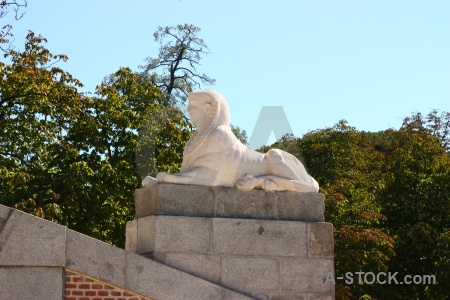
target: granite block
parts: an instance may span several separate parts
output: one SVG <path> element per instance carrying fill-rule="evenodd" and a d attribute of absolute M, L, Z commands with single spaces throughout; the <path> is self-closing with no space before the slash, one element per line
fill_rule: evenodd
<path fill-rule="evenodd" d="M 185 185 L 161 183 L 158 186 L 158 215 L 182 215 L 189 216 L 189 215 L 201 217 L 202 216 L 210 216 L 214 215 L 214 194 L 211 187 L 194 185 Z"/>
<path fill-rule="evenodd" d="M 136 218 L 139 218 L 151 215 L 156 214 L 158 209 L 157 204 L 158 206 L 157 195 L 158 185 L 156 184 L 154 185 L 148 186 L 135 190 L 135 204 Z"/>
<path fill-rule="evenodd" d="M 62 266 L 65 264 L 66 246 L 66 228 L 57 224 L 5 206 L 0 205 L 0 236 L 0 265 L 7 266 Z"/>
<path fill-rule="evenodd" d="M 309 251 L 308 256 L 311 257 L 333 257 L 334 242 L 333 241 L 333 227 L 331 223 L 319 222 L 321 223 L 308 223 L 309 246 L 308 244 Z"/>
<path fill-rule="evenodd" d="M 166 265 L 170 266 L 177 269 L 215 283 L 219 283 L 221 266 L 221 260 L 220 256 L 214 255 L 194 254 L 172 253 L 166 253 Z"/>
<path fill-rule="evenodd" d="M 137 252 L 137 248 L 138 236 L 137 238 L 138 231 L 137 227 L 138 223 L 137 219 L 127 222 L 126 227 L 126 237 L 125 250 L 133 252 Z"/>
<path fill-rule="evenodd" d="M 67 268 L 75 270 L 78 272 L 94 277 L 114 285 L 121 286 L 125 286 L 125 251 L 121 249 L 71 230 L 67 230 L 67 260 L 66 264 Z"/>
<path fill-rule="evenodd" d="M 293 256 L 302 257 L 306 257 L 306 247 L 307 243 L 306 236 L 306 223 L 289 221 L 261 220 L 213 218 L 213 237 L 214 253 L 219 254 L 259 255 Z"/>
<path fill-rule="evenodd" d="M 334 300 L 335 298 L 334 294 L 310 294 L 308 300 Z"/>
<path fill-rule="evenodd" d="M 307 293 L 305 292 L 324 293 L 334 293 L 334 284 L 325 281 L 329 272 L 330 273 L 334 274 L 334 263 L 333 259 L 289 259 L 280 259 L 281 272 L 280 270 L 281 278 L 281 291 L 293 291 Z"/>
<path fill-rule="evenodd" d="M 274 219 L 275 216 L 274 193 L 261 190 L 254 190 L 247 192 L 241 191 L 235 188 L 215 187 L 215 194 L 216 208 L 215 215 L 219 217 L 249 218 L 264 219 Z"/>
<path fill-rule="evenodd" d="M 147 257 L 155 261 L 165 264 L 166 260 L 166 252 L 158 252 L 156 251 Z"/>
<path fill-rule="evenodd" d="M 243 293 L 249 293 L 253 290 L 259 290 L 274 291 L 279 289 L 279 269 L 278 262 L 274 259 L 270 258 L 248 257 L 242 257 L 224 256 L 222 260 L 221 281 L 221 285 Z"/>
<path fill-rule="evenodd" d="M 205 254 L 211 252 L 211 232 L 212 228 L 211 219 L 207 218 L 175 216 L 155 216 L 156 220 L 155 226 L 156 228 L 155 244 L 154 251 L 165 252 L 201 253 Z"/>
<path fill-rule="evenodd" d="M 156 216 L 148 216 L 137 219 L 137 248 L 135 253 L 142 254 L 152 254 L 155 248 L 156 228 Z"/>
<path fill-rule="evenodd" d="M 135 195 L 136 218 L 154 215 L 190 216 L 199 217 L 217 217 L 263 219 L 292 220 L 315 222 L 324 221 L 324 195 L 315 193 L 302 193 L 285 191 L 275 192 L 268 192 L 257 189 L 245 192 L 231 187 L 217 187 L 164 183 L 158 183 L 136 190 Z"/>
<path fill-rule="evenodd" d="M 127 280 L 125 288 L 140 294 L 157 299 L 189 299 L 208 300 L 212 299 L 225 300 L 231 299 L 240 300 L 249 300 L 250 298 L 238 293 L 219 286 L 194 276 L 175 269 L 147 259 L 129 252 L 127 254 L 127 265 L 126 272 Z"/>
<path fill-rule="evenodd" d="M 57 267 L 0 267 L 0 300 L 11 300 L 15 299 L 26 300 L 44 299 L 49 300 L 61 300 L 65 299 L 65 295 L 63 291 L 65 280 L 63 268 Z"/>
<path fill-rule="evenodd" d="M 279 192 L 277 195 L 277 218 L 281 220 L 295 220 L 313 222 L 321 222 L 325 221 L 324 214 L 325 209 L 324 204 L 324 195 L 316 193 L 307 193 L 285 192 Z"/>

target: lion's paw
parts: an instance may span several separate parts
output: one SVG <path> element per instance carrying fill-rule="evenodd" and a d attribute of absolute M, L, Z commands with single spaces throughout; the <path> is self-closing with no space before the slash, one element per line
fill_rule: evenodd
<path fill-rule="evenodd" d="M 147 186 L 151 186 L 157 183 L 157 179 L 153 177 L 149 176 L 146 176 L 142 181 L 142 185 L 143 187 Z"/>
<path fill-rule="evenodd" d="M 159 182 L 163 182 L 166 180 L 164 180 L 167 176 L 165 175 L 169 175 L 165 172 L 159 172 L 158 174 L 157 172 L 156 180 Z"/>
<path fill-rule="evenodd" d="M 262 184 L 262 189 L 266 191 L 278 191 L 283 190 L 278 184 L 273 181 L 269 179 L 265 179 Z"/>
<path fill-rule="evenodd" d="M 242 191 L 249 191 L 255 188 L 256 181 L 253 175 L 249 174 L 246 174 L 237 180 L 236 184 L 236 188 Z"/>

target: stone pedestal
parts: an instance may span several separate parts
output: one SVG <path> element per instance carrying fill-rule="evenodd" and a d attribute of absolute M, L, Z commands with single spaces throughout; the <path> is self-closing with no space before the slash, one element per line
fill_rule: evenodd
<path fill-rule="evenodd" d="M 127 224 L 126 250 L 142 255 L 175 268 L 258 299 L 300 299 L 304 300 L 323 299 L 334 299 L 334 286 L 325 278 L 334 271 L 332 224 L 324 222 L 324 198 L 323 194 L 286 192 L 267 192 L 260 190 L 245 192 L 232 188 L 199 186 L 158 183 L 158 184 L 136 190 L 135 200 L 136 208 L 136 219 Z"/>

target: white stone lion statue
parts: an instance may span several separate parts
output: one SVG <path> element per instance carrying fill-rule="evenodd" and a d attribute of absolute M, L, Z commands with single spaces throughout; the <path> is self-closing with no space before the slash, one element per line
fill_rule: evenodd
<path fill-rule="evenodd" d="M 319 188 L 317 181 L 308 174 L 303 165 L 296 157 L 284 151 L 277 149 L 271 149 L 265 154 L 254 151 L 242 144 L 231 131 L 228 104 L 223 96 L 212 90 L 200 90 L 188 94 L 189 103 L 188 110 L 191 119 L 197 127 L 195 132 L 186 145 L 183 154 L 183 160 L 180 173 L 170 174 L 163 172 L 157 174 L 156 179 L 148 176 L 142 181 L 143 187 L 158 182 L 212 186 L 235 187 L 246 192 L 255 188 L 270 191 L 318 192 Z"/>

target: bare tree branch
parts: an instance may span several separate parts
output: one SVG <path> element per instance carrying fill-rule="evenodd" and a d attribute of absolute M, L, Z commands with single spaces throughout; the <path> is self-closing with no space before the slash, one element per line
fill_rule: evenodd
<path fill-rule="evenodd" d="M 157 58 L 146 58 L 147 65 L 141 66 L 144 74 L 150 77 L 155 85 L 163 89 L 166 94 L 168 103 L 184 102 L 188 92 L 191 92 L 194 86 L 200 88 L 201 84 L 211 85 L 216 81 L 204 74 L 198 74 L 196 67 L 199 65 L 203 54 L 210 54 L 209 50 L 205 43 L 197 35 L 201 29 L 193 25 L 184 24 L 173 27 L 158 27 L 158 29 L 154 34 L 155 41 L 159 42 L 161 46 L 159 50 L 159 54 Z"/>
<path fill-rule="evenodd" d="M 27 7 L 28 0 L 20 0 L 22 1 L 14 0 L 0 0 L 0 18 L 5 17 L 11 10 L 15 13 L 14 19 L 17 20 L 21 19 L 26 11 L 20 12 L 21 9 Z M 13 36 L 11 32 L 12 26 L 11 24 L 6 24 L 1 28 L 0 33 L 0 48 L 3 52 L 7 52 L 8 50 L 12 49 L 12 43 L 14 39 L 11 40 L 12 36 Z M 6 44 L 8 46 L 3 46 Z"/>

